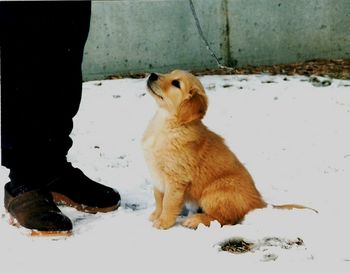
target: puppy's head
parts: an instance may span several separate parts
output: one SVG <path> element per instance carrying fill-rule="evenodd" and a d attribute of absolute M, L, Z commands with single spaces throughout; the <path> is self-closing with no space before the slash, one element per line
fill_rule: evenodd
<path fill-rule="evenodd" d="M 198 120 L 203 118 L 206 112 L 208 105 L 208 100 L 203 87 L 199 80 L 193 75 L 185 71 L 175 70 L 168 74 L 160 74 L 152 73 L 147 80 L 147 86 L 150 93 L 156 101 L 159 106 L 167 111 L 171 115 L 175 117 L 180 124 L 185 124 L 195 120 Z"/>

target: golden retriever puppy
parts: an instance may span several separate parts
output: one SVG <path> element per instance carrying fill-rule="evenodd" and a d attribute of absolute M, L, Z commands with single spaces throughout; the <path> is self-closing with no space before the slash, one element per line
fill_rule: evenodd
<path fill-rule="evenodd" d="M 182 224 L 187 227 L 195 229 L 201 223 L 209 227 L 211 221 L 218 220 L 222 225 L 238 223 L 250 210 L 267 207 L 255 185 L 251 176 L 243 165 L 225 144 L 223 138 L 208 129 L 201 121 L 206 112 L 208 105 L 208 100 L 203 87 L 199 80 L 188 72 L 176 70 L 168 74 L 151 74 L 148 79 L 147 84 L 149 92 L 158 104 L 158 109 L 145 132 L 142 142 L 146 161 L 154 181 L 154 194 L 156 207 L 150 218 L 155 228 L 166 229 L 174 225 L 178 216 L 186 202 L 193 203 L 200 207 L 202 212 L 188 216 Z M 299 205 L 294 205 L 279 206 L 287 209 Z"/>

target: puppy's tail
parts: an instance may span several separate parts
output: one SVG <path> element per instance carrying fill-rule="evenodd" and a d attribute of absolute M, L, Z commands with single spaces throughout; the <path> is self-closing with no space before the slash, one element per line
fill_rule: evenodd
<path fill-rule="evenodd" d="M 281 205 L 272 205 L 273 208 L 278 209 L 289 209 L 287 210 L 296 209 L 306 209 L 314 211 L 315 213 L 319 213 L 318 211 L 312 208 L 307 207 L 302 205 L 294 204 L 285 204 Z"/>

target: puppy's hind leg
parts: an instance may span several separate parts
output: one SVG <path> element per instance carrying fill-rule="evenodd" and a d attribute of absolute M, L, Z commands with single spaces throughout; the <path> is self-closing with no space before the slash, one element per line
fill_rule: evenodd
<path fill-rule="evenodd" d="M 253 184 L 246 183 L 243 188 L 239 186 L 239 181 L 235 183 L 235 179 L 231 177 L 224 177 L 216 181 L 205 190 L 202 195 L 201 200 L 199 200 L 199 204 L 205 214 L 208 216 L 203 218 L 203 223 L 206 224 L 205 220 L 208 221 L 208 219 L 217 220 L 222 226 L 236 224 L 241 221 L 246 214 L 253 209 L 266 207 L 266 203 L 262 199 L 259 193 L 255 188 Z"/>

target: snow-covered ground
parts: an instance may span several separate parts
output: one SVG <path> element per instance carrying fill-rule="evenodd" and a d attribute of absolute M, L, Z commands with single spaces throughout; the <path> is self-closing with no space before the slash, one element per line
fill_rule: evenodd
<path fill-rule="evenodd" d="M 176 272 L 232 272 L 257 270 L 261 272 L 279 271 L 324 272 L 350 272 L 350 95 L 350 81 L 335 80 L 322 82 L 299 76 L 292 77 L 261 75 L 246 76 L 209 76 L 201 77 L 210 101 L 209 109 L 204 121 L 210 128 L 224 137 L 227 143 L 249 170 L 266 201 L 272 204 L 297 203 L 317 209 L 319 214 L 306 210 L 280 210 L 268 208 L 251 212 L 240 225 L 222 227 L 214 221 L 209 229 L 202 226 L 196 231 L 186 229 L 179 225 L 165 231 L 155 230 L 147 218 L 153 208 L 152 182 L 144 161 L 140 141 L 148 122 L 156 109 L 155 103 L 145 90 L 145 79 L 129 79 L 85 82 L 81 107 L 76 119 L 73 134 L 74 144 L 68 158 L 93 179 L 118 189 L 122 197 L 122 206 L 114 213 L 90 215 L 62 206 L 62 210 L 74 221 L 74 235 L 68 238 L 40 238 L 27 236 L 23 231 L 8 225 L 4 208 L 0 207 L 0 271 L 13 273 L 34 272 Z M 220 250 L 220 245 L 235 238 L 241 238 L 256 245 L 252 251 L 244 254 L 233 254 Z M 1 168 L 0 175 L 3 184 L 7 181 L 7 169 Z M 1 186 L 0 195 L 4 194 Z"/>

